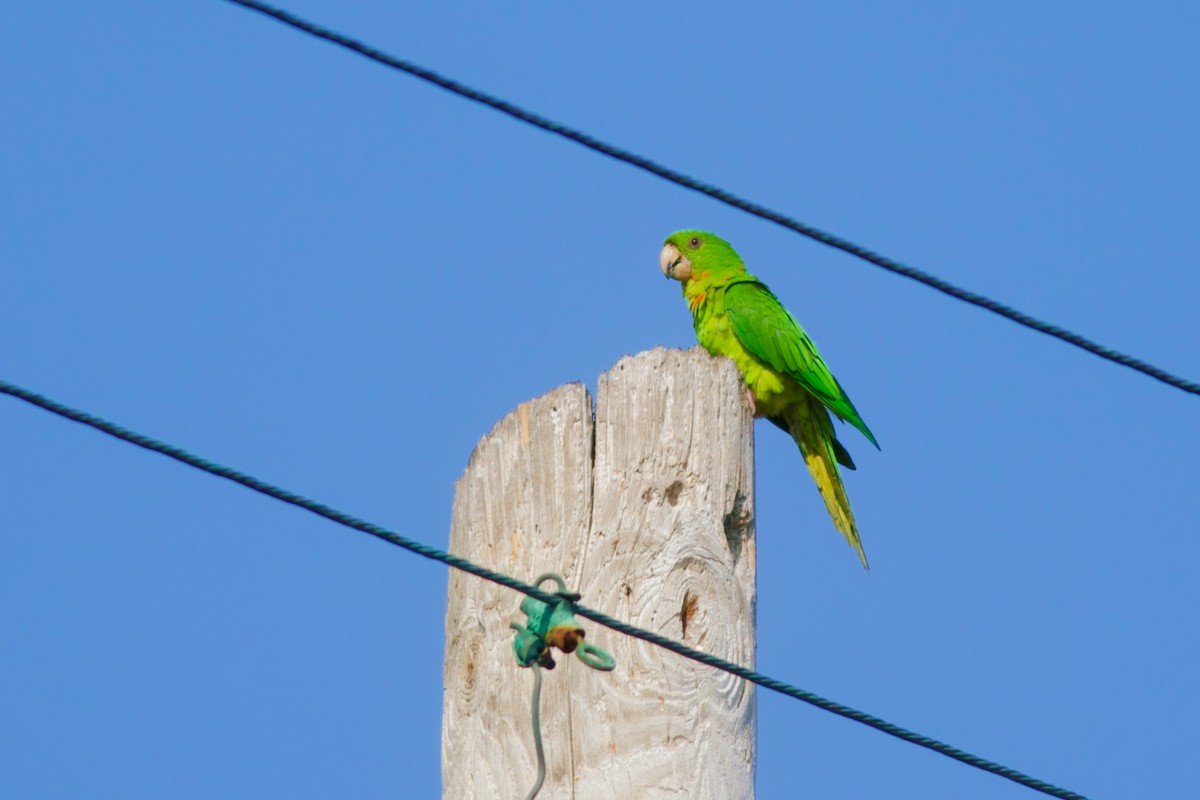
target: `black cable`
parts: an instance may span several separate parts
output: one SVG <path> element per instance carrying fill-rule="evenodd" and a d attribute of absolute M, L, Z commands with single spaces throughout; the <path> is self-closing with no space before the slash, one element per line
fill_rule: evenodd
<path fill-rule="evenodd" d="M 177 447 L 138 433 L 0 379 L 0 391 L 57 415 L 88 426 L 121 440 L 164 455 L 207 473 L 229 480 L 272 498 L 298 507 L 350 528 L 363 532 L 420 555 L 552 604 L 557 602 L 557 597 L 534 586 L 433 547 L 412 540 L 379 526 L 233 469 L 208 460 Z M 714 656 L 577 604 L 574 612 L 614 630 L 660 646 L 677 654 L 871 727 L 880 731 L 1057 798 L 1068 800 L 1086 800 L 1083 796 L 876 717 Z"/>
<path fill-rule="evenodd" d="M 253 0 L 226 0 L 232 3 L 268 16 L 290 26 L 511 116 L 521 121 L 653 174 L 687 189 L 692 190 L 869 262 L 893 273 L 916 281 L 957 299 L 985 309 L 1026 327 L 1061 340 L 1104 359 L 1130 368 L 1189 393 L 1200 395 L 1200 384 L 1177 376 L 1142 360 L 1107 347 L 1066 329 L 1043 321 L 986 296 L 961 288 L 942 279 L 724 190 L 532 112 L 420 66 L 396 57 L 332 30 L 307 21 L 281 9 Z"/>

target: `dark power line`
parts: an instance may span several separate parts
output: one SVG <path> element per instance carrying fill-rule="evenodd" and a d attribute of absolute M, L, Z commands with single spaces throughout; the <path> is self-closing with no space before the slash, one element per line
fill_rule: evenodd
<path fill-rule="evenodd" d="M 0 392 L 24 401 L 59 416 L 85 425 L 128 443 L 169 457 L 189 466 L 228 480 L 279 501 L 293 505 L 342 525 L 368 534 L 417 554 L 525 594 L 547 603 L 555 603 L 559 598 L 532 585 L 403 536 L 395 532 L 223 465 L 211 461 L 178 447 L 135 432 L 114 423 L 7 382 L 0 379 Z M 576 613 L 614 630 L 656 645 L 680 655 L 920 746 L 984 771 L 1000 776 L 1050 796 L 1067 800 L 1087 800 L 1083 795 L 1070 791 L 871 715 L 632 625 L 582 605 L 576 605 Z"/>
<path fill-rule="evenodd" d="M 694 191 L 859 258 L 898 275 L 911 279 L 957 299 L 985 309 L 1026 327 L 1061 340 L 1106 360 L 1128 367 L 1186 392 L 1200 395 L 1200 383 L 1182 378 L 1140 359 L 1110 348 L 1056 325 L 1045 322 L 996 300 L 957 286 L 940 278 L 729 192 L 528 110 L 327 28 L 305 20 L 281 9 L 253 0 L 226 0 L 232 3 L 261 13 L 299 30 L 343 47 L 368 58 L 426 81 L 448 91 L 506 114 L 516 119 L 653 174 L 687 189 Z"/>

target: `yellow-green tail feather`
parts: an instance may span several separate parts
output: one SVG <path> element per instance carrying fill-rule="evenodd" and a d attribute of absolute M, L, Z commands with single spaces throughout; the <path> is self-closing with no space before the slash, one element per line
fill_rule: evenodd
<path fill-rule="evenodd" d="M 808 397 L 803 401 L 795 404 L 788 409 L 787 420 L 791 434 L 800 447 L 805 461 L 834 524 L 858 554 L 864 567 L 869 571 L 869 566 L 840 474 L 833 445 L 834 435 L 832 424 L 828 414 L 823 405 L 815 397 Z"/>

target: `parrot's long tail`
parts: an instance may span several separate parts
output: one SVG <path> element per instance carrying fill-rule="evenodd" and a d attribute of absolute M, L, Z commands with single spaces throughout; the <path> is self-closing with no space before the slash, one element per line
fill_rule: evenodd
<path fill-rule="evenodd" d="M 864 567 L 869 571 L 869 566 L 839 471 L 834 445 L 835 436 L 829 414 L 816 397 L 809 397 L 801 408 L 788 417 L 789 431 L 800 447 L 807 466 L 814 480 L 834 524 L 858 554 Z"/>

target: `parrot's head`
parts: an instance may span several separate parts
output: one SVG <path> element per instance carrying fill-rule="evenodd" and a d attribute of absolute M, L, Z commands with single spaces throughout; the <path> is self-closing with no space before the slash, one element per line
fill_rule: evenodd
<path fill-rule="evenodd" d="M 707 277 L 701 273 L 710 273 L 715 276 L 732 275 L 746 270 L 737 253 L 727 241 L 712 233 L 700 230 L 682 230 L 668 236 L 660 253 L 660 267 L 665 276 L 685 283 L 694 277 Z"/>

